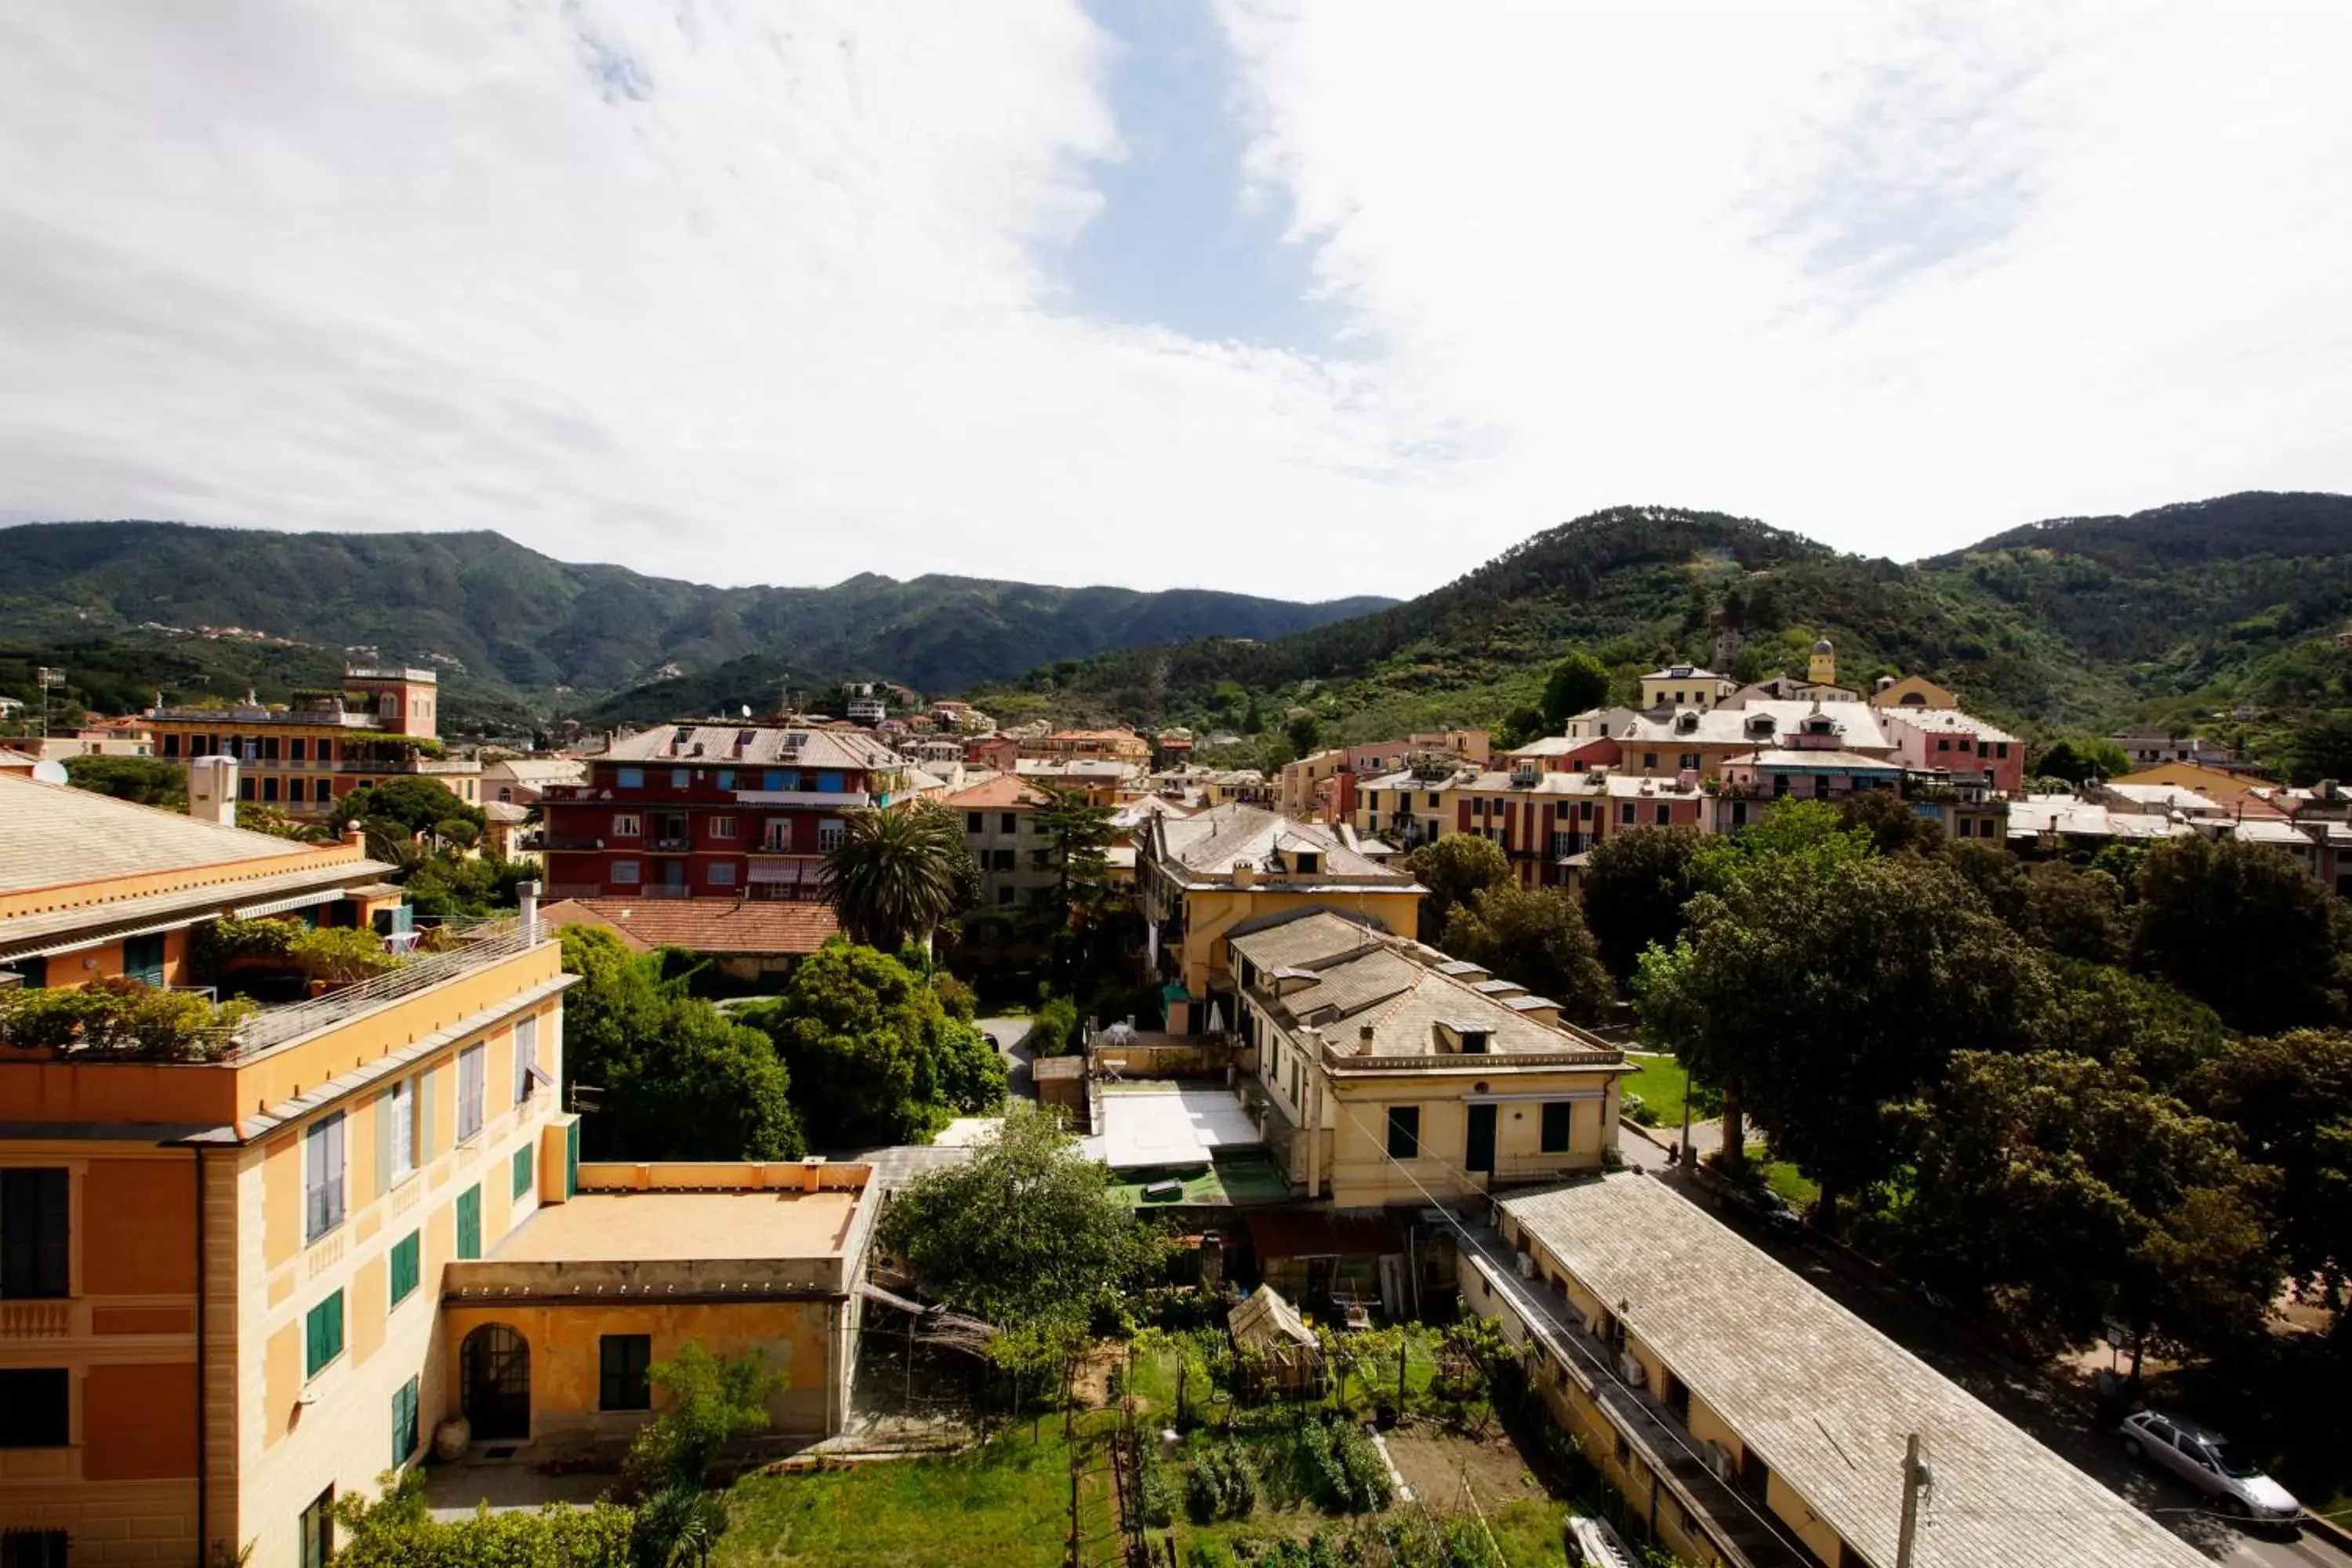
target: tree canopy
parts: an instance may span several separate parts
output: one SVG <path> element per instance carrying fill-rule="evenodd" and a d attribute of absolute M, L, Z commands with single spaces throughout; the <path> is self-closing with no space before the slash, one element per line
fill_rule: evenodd
<path fill-rule="evenodd" d="M 1580 881 L 1584 916 L 1605 967 L 1621 980 L 1631 979 L 1642 951 L 1654 944 L 1670 945 L 1684 928 L 1683 906 L 1701 889 L 1694 862 L 1703 840 L 1696 829 L 1688 826 L 1648 826 L 1608 837 L 1593 848 Z"/>
<path fill-rule="evenodd" d="M 899 1191 L 880 1216 L 877 1239 L 903 1260 L 925 1289 L 952 1305 L 1004 1327 L 1085 1324 L 1097 1309 L 1111 1304 L 1150 1257 L 1150 1242 L 1130 1209 L 1111 1192 L 1108 1167 L 1087 1159 L 1050 1115 L 1017 1105 L 994 1131 L 974 1147 L 971 1161 L 926 1173 Z"/>
<path fill-rule="evenodd" d="M 926 976 L 871 948 L 836 940 L 799 963 L 778 1000 L 740 1008 L 739 1022 L 770 1040 L 794 1086 L 794 1099 L 808 1134 L 825 1147 L 924 1142 L 953 1115 L 992 1110 L 1003 1100 L 1007 1081 L 1004 1061 L 971 1023 L 950 1016 Z"/>
<path fill-rule="evenodd" d="M 1469 834 L 1450 834 L 1415 849 L 1404 860 L 1405 867 L 1430 891 L 1422 900 L 1419 912 L 1421 939 L 1433 943 L 1442 941 L 1451 911 L 1481 889 L 1504 885 L 1511 877 L 1508 860 L 1501 847 L 1485 837 Z"/>
<path fill-rule="evenodd" d="M 1507 883 L 1479 889 L 1467 903 L 1454 906 L 1445 924 L 1444 947 L 1452 956 L 1481 966 L 1559 1005 L 1565 1016 L 1579 1023 L 1601 1022 L 1615 1003 L 1615 990 L 1574 896 L 1560 889 L 1528 889 Z"/>
<path fill-rule="evenodd" d="M 186 809 L 186 772 L 175 763 L 150 757 L 100 755 L 71 756 L 64 763 L 69 783 L 74 786 L 131 802 L 173 810 Z"/>
<path fill-rule="evenodd" d="M 844 930 L 858 942 L 891 952 L 910 939 L 929 945 L 934 931 L 955 912 L 963 868 L 971 863 L 961 816 L 937 805 L 920 804 L 894 809 L 859 810 L 846 814 L 843 837 L 824 860 L 825 886 Z"/>
<path fill-rule="evenodd" d="M 409 836 L 436 830 L 443 823 L 464 823 L 478 834 L 487 821 L 481 807 L 468 804 L 435 779 L 417 775 L 400 775 L 357 789 L 335 802 L 329 819 L 338 829 L 352 822 L 394 824 Z"/>
<path fill-rule="evenodd" d="M 2239 1040 L 2208 1058 L 2184 1082 L 2179 1092 L 2190 1104 L 2237 1131 L 2247 1157 L 2278 1171 L 2273 1213 L 2276 1255 L 2292 1274 L 2315 1280 L 2341 1323 L 2347 1321 L 2346 1284 L 2352 1279 L 2352 1036 L 2339 1031 L 2297 1031 L 2281 1037 Z"/>
<path fill-rule="evenodd" d="M 1612 680 L 1607 667 L 1589 652 L 1575 650 L 1560 660 L 1549 674 L 1542 692 L 1541 711 L 1548 729 L 1558 731 L 1570 716 L 1601 706 L 1607 699 Z"/>
<path fill-rule="evenodd" d="M 2208 1004 L 2234 1027 L 2257 1034 L 2336 1022 L 2346 1017 L 2345 909 L 2308 872 L 2280 850 L 2265 846 L 2191 836 L 2168 839 L 2149 850 L 2139 869 L 2137 928 L 2132 945 L 2132 963 Z"/>

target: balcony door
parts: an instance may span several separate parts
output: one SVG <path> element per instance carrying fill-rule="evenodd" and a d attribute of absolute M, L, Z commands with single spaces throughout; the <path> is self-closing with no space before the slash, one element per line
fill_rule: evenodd
<path fill-rule="evenodd" d="M 1497 1106 L 1492 1103 L 1474 1104 L 1467 1106 L 1468 1118 L 1465 1167 L 1467 1171 L 1493 1175 L 1496 1163 Z"/>

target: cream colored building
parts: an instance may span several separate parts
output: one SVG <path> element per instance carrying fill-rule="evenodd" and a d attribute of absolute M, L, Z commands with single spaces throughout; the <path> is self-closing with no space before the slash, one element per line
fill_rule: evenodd
<path fill-rule="evenodd" d="M 1692 665 L 1675 665 L 1645 674 L 1641 679 L 1641 706 L 1645 711 L 1662 708 L 1706 710 L 1717 705 L 1738 689 L 1738 682 L 1727 676 Z"/>
<path fill-rule="evenodd" d="M 1250 1071 L 1265 1105 L 1267 1147 L 1298 1194 L 1344 1208 L 1445 1201 L 1601 1168 L 1616 1138 L 1621 1078 L 1630 1070 L 1622 1052 L 1559 1019 L 1558 1005 L 1501 976 L 1325 910 L 1255 919 L 1230 939 Z"/>

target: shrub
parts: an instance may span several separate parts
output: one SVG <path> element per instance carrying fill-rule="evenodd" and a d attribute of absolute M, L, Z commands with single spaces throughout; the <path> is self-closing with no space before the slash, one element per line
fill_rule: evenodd
<path fill-rule="evenodd" d="M 1641 1095 L 1625 1091 L 1622 1096 L 1621 1108 L 1621 1118 L 1644 1127 L 1654 1127 L 1659 1124 L 1657 1113 L 1648 1106 Z"/>
<path fill-rule="evenodd" d="M 1173 1523 L 1178 1500 L 1178 1486 L 1167 1465 L 1159 1455 L 1156 1446 L 1147 1435 L 1138 1445 L 1141 1509 L 1146 1525 L 1154 1529 L 1166 1529 Z"/>
<path fill-rule="evenodd" d="M 1078 1016 L 1075 1002 L 1066 997 L 1057 997 L 1048 1001 L 1039 1009 L 1033 1021 L 1027 1041 L 1034 1056 L 1048 1057 L 1066 1054 L 1078 1046 Z"/>
<path fill-rule="evenodd" d="M 1186 1512 L 1196 1523 L 1245 1518 L 1255 1510 L 1259 1498 L 1258 1476 L 1244 1453 L 1231 1444 L 1219 1444 L 1202 1455 L 1193 1464 L 1186 1478 L 1184 1495 Z"/>
<path fill-rule="evenodd" d="M 631 1568 L 637 1557 L 633 1543 L 640 1522 L 635 1510 L 605 1500 L 583 1509 L 552 1504 L 535 1512 L 490 1513 L 486 1507 L 471 1518 L 440 1522 L 431 1518 L 424 1498 L 424 1471 L 415 1468 L 403 1476 L 385 1473 L 383 1498 L 371 1506 L 355 1493 L 338 1498 L 334 1510 L 344 1539 L 335 1556 L 337 1568 L 441 1568 L 445 1565 L 476 1565 L 479 1568 Z"/>
<path fill-rule="evenodd" d="M 1388 1468 L 1376 1447 L 1360 1427 L 1343 1420 L 1317 1420 L 1307 1425 L 1300 1436 L 1307 1478 L 1315 1501 L 1331 1511 L 1356 1513 L 1377 1511 L 1389 1506 L 1393 1492 Z"/>
<path fill-rule="evenodd" d="M 370 931 L 352 928 L 318 928 L 300 931 L 290 942 L 289 955 L 308 977 L 341 985 L 357 983 L 399 966 L 404 961 L 387 950 L 382 939 Z"/>
<path fill-rule="evenodd" d="M 933 988 L 943 1007 L 951 1017 L 967 1022 L 975 1017 L 977 1000 L 975 993 L 970 985 L 945 971 L 940 971 L 933 978 Z"/>
<path fill-rule="evenodd" d="M 195 993 L 170 991 L 127 978 L 110 977 L 79 988 L 47 988 L 0 994 L 0 1043 L 28 1048 L 143 1060 L 196 1062 L 219 1059 L 229 1048 L 234 1029 L 257 1008 L 242 998 L 218 1006 Z"/>
<path fill-rule="evenodd" d="M 1188 1560 L 1189 1568 L 1234 1568 L 1234 1558 L 1223 1543 L 1213 1541 L 1203 1541 L 1193 1545 Z"/>

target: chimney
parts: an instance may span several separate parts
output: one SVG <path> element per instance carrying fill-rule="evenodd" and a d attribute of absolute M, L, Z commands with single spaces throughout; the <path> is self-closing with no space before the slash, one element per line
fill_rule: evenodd
<path fill-rule="evenodd" d="M 365 831 L 361 823 L 355 820 L 346 826 L 343 835 L 344 842 L 352 847 L 363 849 L 365 841 Z"/>
<path fill-rule="evenodd" d="M 1368 1056 L 1372 1055 L 1376 1034 L 1375 1025 L 1365 1024 L 1359 1026 L 1359 1054 Z"/>
<path fill-rule="evenodd" d="M 519 904 L 519 925 L 527 944 L 536 942 L 539 935 L 539 909 L 543 885 L 536 879 L 520 882 L 517 887 Z"/>
<path fill-rule="evenodd" d="M 231 756 L 216 754 L 190 759 L 188 786 L 188 813 L 194 819 L 226 826 L 235 826 L 238 783 L 238 763 Z"/>
<path fill-rule="evenodd" d="M 1255 888 L 1257 868 L 1248 861 L 1235 861 L 1232 873 L 1234 885 L 1236 889 L 1246 889 Z"/>

